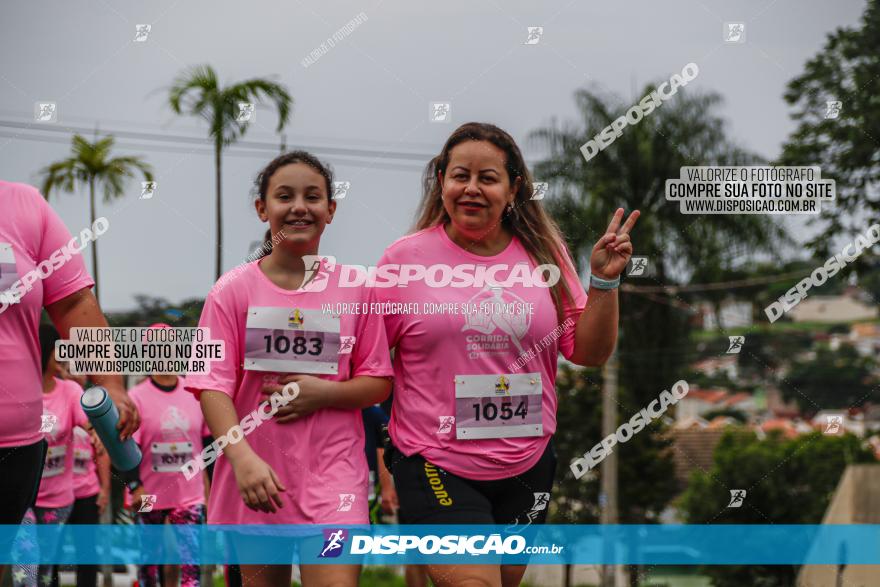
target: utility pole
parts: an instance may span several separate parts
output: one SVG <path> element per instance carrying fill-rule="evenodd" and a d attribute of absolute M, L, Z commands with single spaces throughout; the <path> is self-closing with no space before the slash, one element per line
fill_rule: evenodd
<path fill-rule="evenodd" d="M 601 464 L 600 521 L 601 525 L 611 525 L 618 524 L 618 467 L 617 450 L 606 456 Z M 618 408 L 618 362 L 617 347 L 603 367 L 602 429 L 602 439 L 616 433 Z M 600 587 L 612 587 L 616 586 L 617 565 L 607 564 L 607 560 L 602 566 Z M 610 556 L 613 545 L 606 542 L 603 550 L 606 557 Z"/>

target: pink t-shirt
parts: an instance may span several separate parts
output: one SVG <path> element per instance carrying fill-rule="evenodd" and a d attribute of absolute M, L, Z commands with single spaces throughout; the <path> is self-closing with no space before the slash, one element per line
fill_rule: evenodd
<path fill-rule="evenodd" d="M 88 431 L 76 425 L 73 431 L 73 449 L 74 453 L 73 464 L 74 498 L 79 499 L 94 496 L 100 492 L 100 482 L 97 472 L 94 449 Z"/>
<path fill-rule="evenodd" d="M 396 447 L 408 456 L 417 453 L 438 466 L 468 479 L 485 480 L 507 478 L 523 473 L 538 461 L 556 427 L 557 397 L 555 391 L 558 352 L 570 359 L 573 352 L 575 326 L 588 298 L 567 253 L 560 271 L 574 297 L 574 303 L 564 303 L 563 320 L 558 320 L 549 288 L 532 286 L 526 275 L 537 268 L 516 236 L 502 253 L 482 257 L 464 250 L 451 240 L 441 225 L 398 239 L 387 248 L 378 266 L 393 264 L 446 265 L 453 267 L 451 284 L 444 285 L 442 272 L 429 273 L 428 278 L 409 282 L 406 287 L 374 287 L 373 296 L 379 302 L 415 304 L 419 311 L 386 311 L 384 321 L 390 346 L 396 347 L 394 361 L 395 383 L 390 432 Z M 489 271 L 476 269 L 502 264 L 507 266 Z M 505 285 L 493 290 L 490 285 Z"/>
<path fill-rule="evenodd" d="M 43 408 L 41 422 L 45 431 L 43 435 L 49 444 L 36 503 L 39 508 L 56 508 L 69 505 L 74 502 L 73 481 L 73 431 L 75 426 L 86 427 L 88 420 L 80 404 L 83 389 L 74 381 L 55 378 L 55 387 L 51 392 L 42 394 Z"/>
<path fill-rule="evenodd" d="M 40 416 L 42 412 L 41 382 L 42 378 L 38 330 L 41 312 L 44 307 L 93 284 L 79 253 L 74 253 L 66 263 L 60 253 L 45 265 L 42 274 L 59 265 L 47 278 L 34 280 L 31 290 L 16 303 L 12 303 L 3 293 L 71 240 L 71 236 L 61 220 L 36 189 L 28 185 L 0 181 L 0 417 L 0 447 L 24 446 L 38 442 L 42 436 L 40 432 Z"/>
<path fill-rule="evenodd" d="M 156 387 L 149 377 L 128 391 L 141 416 L 141 425 L 133 437 L 141 449 L 143 456 L 139 469 L 139 474 L 146 494 L 156 495 L 153 510 L 181 508 L 204 503 L 204 480 L 201 474 L 187 480 L 180 470 L 182 465 L 200 453 L 203 447 L 201 438 L 204 430 L 204 418 L 198 401 L 184 389 L 183 379 L 179 378 L 174 391 L 165 391 Z M 126 491 L 126 503 L 131 502 Z"/>
<path fill-rule="evenodd" d="M 358 376 L 390 377 L 392 373 L 387 342 L 379 317 L 342 313 L 338 317 L 322 311 L 322 304 L 357 303 L 366 299 L 362 289 L 339 287 L 339 268 L 323 268 L 305 290 L 285 290 L 270 282 L 255 260 L 234 273 L 224 275 L 206 299 L 199 326 L 210 328 L 211 338 L 224 340 L 226 361 L 213 363 L 209 375 L 189 375 L 186 389 L 219 391 L 231 397 L 240 421 L 268 397 L 261 394 L 264 380 L 279 377 L 291 365 L 274 371 L 245 369 L 245 362 L 263 361 L 272 356 L 301 364 L 322 362 L 323 367 L 337 372 L 313 375 L 338 382 Z M 250 511 L 241 499 L 232 467 L 222 454 L 216 461 L 208 510 L 209 524 L 359 524 L 368 522 L 368 470 L 365 458 L 363 422 L 360 410 L 322 409 L 294 422 L 263 421 L 245 438 L 254 451 L 272 467 L 287 490 L 282 495 L 283 508 L 273 514 Z M 249 317 L 281 312 L 280 330 L 258 330 Z M 262 355 L 264 335 L 284 353 Z M 296 326 L 304 331 L 302 335 L 287 328 Z M 315 373 L 311 366 L 303 372 Z M 343 338 L 352 344 L 342 346 Z"/>

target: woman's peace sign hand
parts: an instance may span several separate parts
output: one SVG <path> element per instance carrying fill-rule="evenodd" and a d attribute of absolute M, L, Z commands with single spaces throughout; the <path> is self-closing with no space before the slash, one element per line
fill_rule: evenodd
<path fill-rule="evenodd" d="M 618 277 L 624 270 L 632 254 L 633 250 L 630 233 L 640 215 L 638 210 L 633 211 L 621 227 L 621 222 L 624 216 L 624 208 L 618 208 L 614 214 L 604 234 L 593 248 L 590 261 L 592 274 L 600 278 L 612 280 Z"/>

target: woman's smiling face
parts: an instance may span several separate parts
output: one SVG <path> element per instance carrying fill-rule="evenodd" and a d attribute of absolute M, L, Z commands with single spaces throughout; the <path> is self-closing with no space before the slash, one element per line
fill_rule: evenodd
<path fill-rule="evenodd" d="M 514 201 L 516 192 L 519 186 L 519 177 L 512 185 L 506 167 L 506 153 L 488 141 L 469 140 L 457 145 L 449 151 L 449 159 L 445 175 L 440 171 L 439 178 L 442 188 L 442 196 L 444 207 L 456 229 L 464 234 L 477 235 L 484 234 L 501 225 L 501 219 L 506 207 Z"/>

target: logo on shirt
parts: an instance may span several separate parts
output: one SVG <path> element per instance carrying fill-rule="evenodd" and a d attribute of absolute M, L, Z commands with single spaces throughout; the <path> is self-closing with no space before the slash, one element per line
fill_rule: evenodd
<path fill-rule="evenodd" d="M 170 406 L 161 414 L 161 431 L 164 438 L 168 439 L 182 435 L 186 436 L 190 429 L 190 422 L 188 417 L 176 406 Z"/>
<path fill-rule="evenodd" d="M 472 310 L 462 314 L 465 322 L 461 332 L 475 331 L 480 334 L 469 334 L 465 338 L 469 359 L 490 355 L 509 355 L 513 350 L 511 344 L 519 355 L 523 352 L 521 340 L 528 331 L 531 323 L 531 314 L 524 310 L 529 307 L 522 298 L 500 287 L 495 286 L 485 288 L 467 302 L 467 307 Z"/>
<path fill-rule="evenodd" d="M 326 528 L 324 531 L 325 541 L 321 553 L 317 556 L 320 558 L 335 558 L 340 556 L 344 549 L 344 544 L 348 537 L 348 531 L 344 529 L 331 530 Z"/>
<path fill-rule="evenodd" d="M 302 312 L 300 309 L 294 309 L 291 313 L 288 319 L 288 325 L 293 328 L 301 328 L 304 320 Z"/>
<path fill-rule="evenodd" d="M 509 379 L 505 376 L 501 374 L 495 384 L 495 391 L 497 395 L 505 394 L 505 395 L 509 393 L 510 384 Z"/>

